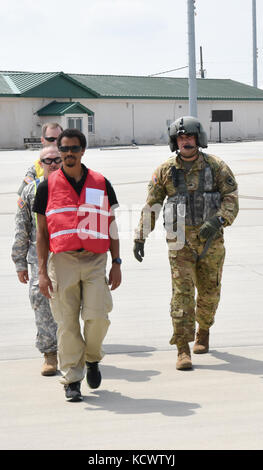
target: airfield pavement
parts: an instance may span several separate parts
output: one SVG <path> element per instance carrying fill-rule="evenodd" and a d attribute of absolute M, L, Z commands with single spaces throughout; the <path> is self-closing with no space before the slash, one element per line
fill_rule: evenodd
<path fill-rule="evenodd" d="M 155 168 L 170 156 L 168 146 L 140 146 L 136 148 L 110 149 L 87 149 L 83 161 L 87 166 L 104 174 L 114 186 L 120 206 L 116 213 L 120 229 L 123 282 L 119 289 L 113 292 L 114 308 L 110 315 L 111 324 L 104 346 L 106 354 L 101 364 L 103 380 L 99 389 L 91 391 L 84 380 L 82 387 L 84 398 L 82 403 L 69 403 L 65 401 L 63 388 L 59 381 L 59 376 L 43 377 L 40 373 L 42 358 L 35 346 L 35 323 L 28 296 L 28 286 L 19 284 L 10 255 L 12 245 L 17 196 L 16 192 L 27 169 L 38 156 L 39 151 L 22 150 L 0 151 L 1 174 L 0 199 L 1 304 L 0 309 L 0 450 L 137 450 L 263 450 L 263 288 L 263 141 L 210 144 L 207 151 L 220 157 L 231 167 L 239 183 L 240 211 L 234 224 L 225 230 L 226 257 L 223 274 L 221 300 L 211 332 L 210 351 L 205 355 L 193 355 L 193 371 L 176 371 L 176 347 L 168 345 L 172 330 L 169 308 L 171 293 L 170 271 L 161 217 L 145 245 L 145 257 L 143 263 L 138 263 L 133 256 L 133 232 L 146 197 L 148 183 Z"/>

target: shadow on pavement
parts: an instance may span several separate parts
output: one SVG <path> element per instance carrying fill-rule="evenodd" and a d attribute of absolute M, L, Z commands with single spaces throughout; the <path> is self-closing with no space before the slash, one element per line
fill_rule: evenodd
<path fill-rule="evenodd" d="M 106 354 L 125 354 L 129 355 L 130 354 L 135 357 L 136 357 L 136 353 L 141 357 L 146 357 L 150 356 L 152 352 L 156 351 L 156 348 L 142 345 L 133 345 L 113 344 L 108 344 L 102 346 Z"/>
<path fill-rule="evenodd" d="M 231 354 L 227 352 L 221 352 L 216 350 L 212 350 L 208 353 L 217 359 L 224 361 L 225 362 L 221 364 L 207 365 L 194 365 L 195 369 L 206 369 L 227 371 L 236 373 L 258 375 L 263 375 L 263 361 L 252 359 L 242 356 Z"/>
<path fill-rule="evenodd" d="M 167 400 L 155 399 L 138 399 L 125 396 L 118 392 L 102 390 L 94 392 L 87 397 L 84 397 L 84 402 L 92 406 L 85 408 L 87 412 L 96 411 L 110 411 L 117 414 L 135 414 L 158 413 L 168 416 L 173 417 L 173 416 L 182 417 L 193 415 L 196 412 L 193 410 L 200 408 L 199 403 L 191 403 Z"/>
<path fill-rule="evenodd" d="M 142 382 L 151 380 L 151 377 L 155 376 L 160 374 L 160 372 L 155 370 L 136 370 L 124 368 L 121 368 L 113 366 L 105 365 L 100 366 L 101 370 L 103 379 L 112 379 L 125 380 L 131 382 Z"/>

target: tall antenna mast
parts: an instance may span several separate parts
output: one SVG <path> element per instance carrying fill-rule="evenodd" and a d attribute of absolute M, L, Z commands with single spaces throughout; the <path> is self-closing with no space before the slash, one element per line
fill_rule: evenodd
<path fill-rule="evenodd" d="M 197 117 L 197 90 L 196 71 L 196 67 L 195 44 L 195 0 L 188 0 L 188 43 L 189 65 L 189 78 L 188 82 L 189 90 L 189 114 L 192 116 Z"/>
<path fill-rule="evenodd" d="M 200 46 L 200 74 L 201 78 L 205 78 L 205 71 L 203 67 L 203 61 L 202 46 Z"/>
<path fill-rule="evenodd" d="M 253 86 L 256 87 L 258 86 L 257 67 L 257 30 L 256 11 L 256 0 L 252 0 L 252 20 L 253 40 Z"/>

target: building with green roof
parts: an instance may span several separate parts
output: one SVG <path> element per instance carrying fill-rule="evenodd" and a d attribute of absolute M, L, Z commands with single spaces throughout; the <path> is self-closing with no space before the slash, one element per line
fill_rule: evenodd
<path fill-rule="evenodd" d="M 183 115 L 188 115 L 188 78 L 153 77 L 147 76 L 126 76 L 75 74 L 67 74 L 63 72 L 42 73 L 4 71 L 0 73 L 0 148 L 24 148 L 24 139 L 40 137 L 42 124 L 54 120 L 64 127 L 76 127 L 82 130 L 88 138 L 89 146 L 127 145 L 133 142 L 140 144 L 167 144 L 167 128 L 172 121 Z M 198 101 L 198 115 L 204 126 L 210 141 L 218 141 L 220 129 L 222 140 L 263 139 L 263 90 L 228 79 L 197 79 Z M 231 119 L 218 124 L 218 119 L 226 119 Z"/>

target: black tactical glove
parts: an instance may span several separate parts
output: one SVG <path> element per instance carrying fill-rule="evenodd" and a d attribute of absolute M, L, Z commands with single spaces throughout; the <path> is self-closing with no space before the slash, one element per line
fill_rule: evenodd
<path fill-rule="evenodd" d="M 217 216 L 213 216 L 213 217 L 206 221 L 201 227 L 199 233 L 199 237 L 202 239 L 206 240 L 211 237 L 213 237 L 222 225 L 222 223 Z"/>
<path fill-rule="evenodd" d="M 140 262 L 144 261 L 143 260 L 144 254 L 144 242 L 136 241 L 135 240 L 134 245 L 133 252 L 136 259 Z"/>

